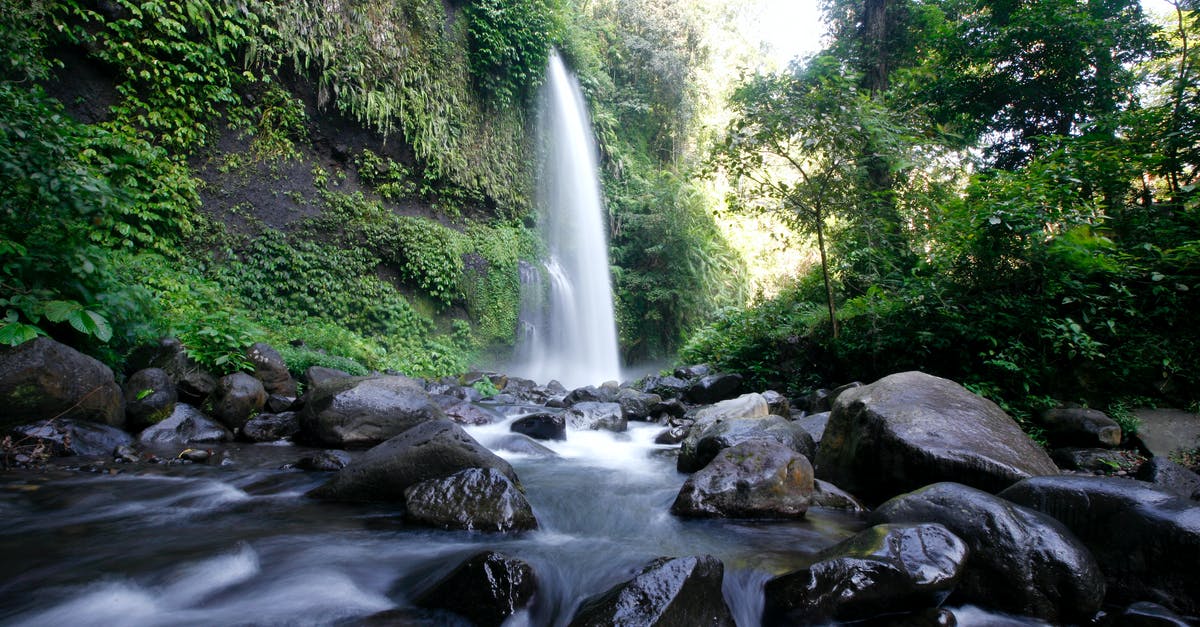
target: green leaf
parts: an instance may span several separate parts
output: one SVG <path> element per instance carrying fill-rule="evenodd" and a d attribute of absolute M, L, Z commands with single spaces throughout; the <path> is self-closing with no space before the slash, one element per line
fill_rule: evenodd
<path fill-rule="evenodd" d="M 45 317 L 52 322 L 61 322 L 68 319 L 72 314 L 82 310 L 82 306 L 76 301 L 57 300 L 48 302 L 45 304 L 43 309 Z"/>
<path fill-rule="evenodd" d="M 137 394 L 135 398 L 140 401 L 144 399 L 153 394 L 155 390 L 152 388 L 145 388 L 147 389 L 140 390 Z"/>
<path fill-rule="evenodd" d="M 22 323 L 18 323 L 10 322 L 0 327 L 0 344 L 4 344 L 10 346 L 16 346 L 33 339 L 40 335 L 46 335 L 41 329 L 35 326 Z"/>

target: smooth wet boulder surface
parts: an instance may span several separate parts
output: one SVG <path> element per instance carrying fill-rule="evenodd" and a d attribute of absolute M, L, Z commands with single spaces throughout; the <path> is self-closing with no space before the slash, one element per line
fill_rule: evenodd
<path fill-rule="evenodd" d="M 807 431 L 813 439 L 815 445 L 819 446 L 823 438 L 830 416 L 830 412 L 819 413 L 801 416 L 792 420 L 797 424 Z"/>
<path fill-rule="evenodd" d="M 336 450 L 326 450 L 312 454 L 301 459 L 296 462 L 296 467 L 305 470 L 327 472 L 337 471 L 346 467 L 351 461 L 351 457 L 346 451 Z"/>
<path fill-rule="evenodd" d="M 39 337 L 14 347 L 0 346 L 0 429 L 52 418 L 75 419 L 101 423 L 120 428 L 125 424 L 124 396 L 110 369 L 99 361 L 65 345 L 45 337 Z"/>
<path fill-rule="evenodd" d="M 44 446 L 53 454 L 59 456 L 112 456 L 117 448 L 131 444 L 134 440 L 128 433 L 115 427 L 89 421 L 64 418 L 57 418 L 32 424 L 14 427 L 12 431 L 18 441 L 24 438 L 42 441 Z"/>
<path fill-rule="evenodd" d="M 641 384 L 641 388 L 644 392 L 656 394 L 665 399 L 682 399 L 690 387 L 688 382 L 680 378 L 672 376 L 663 377 L 654 375 L 644 378 Z"/>
<path fill-rule="evenodd" d="M 481 445 L 457 425 L 444 419 L 422 423 L 371 449 L 333 476 L 330 481 L 310 492 L 309 496 L 330 500 L 355 501 L 404 502 L 406 488 L 423 481 L 441 478 L 467 468 L 493 468 L 498 470 L 519 487 L 516 474 L 508 463 Z"/>
<path fill-rule="evenodd" d="M 811 506 L 844 510 L 859 513 L 867 511 L 867 507 L 855 497 L 847 492 L 827 482 L 815 479 L 811 499 Z"/>
<path fill-rule="evenodd" d="M 502 417 L 496 412 L 466 401 L 455 399 L 453 403 L 439 404 L 447 418 L 459 424 L 474 426 L 490 424 L 502 421 Z"/>
<path fill-rule="evenodd" d="M 252 415 L 262 410 L 265 406 L 267 395 L 261 381 L 245 373 L 237 372 L 221 378 L 213 395 L 213 417 L 231 429 L 240 429 Z"/>
<path fill-rule="evenodd" d="M 1200 501 L 1200 475 L 1166 458 L 1155 457 L 1143 464 L 1137 471 L 1136 479 L 1153 484 L 1158 489 L 1170 492 L 1181 497 Z"/>
<path fill-rule="evenodd" d="M 1052 450 L 1050 454 L 1053 461 L 1062 469 L 1092 472 L 1111 472 L 1119 470 L 1130 463 L 1125 451 L 1102 448 L 1061 448 Z"/>
<path fill-rule="evenodd" d="M 722 450 L 741 443 L 759 440 L 769 440 L 783 445 L 799 454 L 811 459 L 815 452 L 815 444 L 808 432 L 798 425 L 782 417 L 770 415 L 756 418 L 737 418 L 713 421 L 705 426 L 694 425 L 681 446 L 677 467 L 681 472 L 689 472 L 705 466 Z"/>
<path fill-rule="evenodd" d="M 302 380 L 308 390 L 309 389 L 323 383 L 336 379 L 351 378 L 352 375 L 342 370 L 319 366 L 309 366 L 302 375 Z"/>
<path fill-rule="evenodd" d="M 893 374 L 869 385 L 850 389 L 838 395 L 815 460 L 817 475 L 873 504 L 939 481 L 953 481 L 995 493 L 1029 476 L 1056 474 L 1060 471 L 1046 453 L 998 406 L 951 381 L 918 372 Z"/>
<path fill-rule="evenodd" d="M 743 380 L 742 376 L 737 374 L 723 374 L 706 375 L 690 385 L 684 397 L 686 401 L 698 404 L 711 404 L 736 397 L 741 392 Z"/>
<path fill-rule="evenodd" d="M 250 419 L 242 428 L 241 435 L 244 439 L 254 442 L 270 442 L 289 439 L 298 434 L 300 430 L 300 421 L 297 412 L 284 412 L 276 414 L 260 414 Z"/>
<path fill-rule="evenodd" d="M 1118 602 L 1153 601 L 1185 614 L 1200 615 L 1200 524 L 1200 507 L 1195 502 L 1155 488 L 1143 482 L 1117 478 L 1080 476 L 1032 477 L 1000 493 L 1004 498 L 1054 517 L 1071 529 L 1093 552 L 1108 581 L 1110 599 Z"/>
<path fill-rule="evenodd" d="M 217 385 L 217 379 L 187 354 L 186 349 L 177 338 L 163 338 L 154 345 L 144 346 L 136 350 L 129 360 L 129 364 L 136 369 L 155 367 L 165 370 L 176 387 L 179 400 L 197 406 L 203 405 L 215 390 Z"/>
<path fill-rule="evenodd" d="M 813 469 L 807 458 L 788 447 L 770 440 L 752 440 L 721 450 L 709 464 L 689 477 L 681 488 L 671 508 L 673 514 L 692 517 L 768 518 L 802 518 L 809 506 L 813 490 Z"/>
<path fill-rule="evenodd" d="M 255 369 L 254 376 L 260 380 L 268 394 L 275 394 L 288 397 L 297 397 L 297 383 L 292 377 L 282 356 L 273 348 L 267 344 L 259 342 L 251 345 L 245 354 L 250 362 L 254 364 Z"/>
<path fill-rule="evenodd" d="M 499 626 L 512 615 L 530 605 L 538 586 L 532 567 L 523 561 L 490 551 L 473 555 L 416 599 L 416 604 L 423 607 L 448 610 L 464 616 L 480 627 Z"/>
<path fill-rule="evenodd" d="M 628 420 L 642 421 L 650 419 L 656 410 L 663 406 L 663 398 L 656 394 L 646 393 L 630 388 L 622 388 L 618 394 L 615 401 L 620 405 L 623 419 Z"/>
<path fill-rule="evenodd" d="M 196 408 L 186 403 L 177 403 L 174 412 L 167 418 L 143 430 L 138 436 L 138 441 L 144 444 L 175 445 L 198 443 L 212 443 L 233 440 L 233 435 L 225 426 L 206 416 Z"/>
<path fill-rule="evenodd" d="M 126 410 L 126 429 L 136 432 L 167 417 L 173 412 L 178 399 L 175 386 L 164 369 L 157 368 L 148 368 L 137 371 L 127 379 L 123 387 Z"/>
<path fill-rule="evenodd" d="M 1150 602 L 1137 602 L 1128 606 L 1113 623 L 1122 627 L 1191 627 L 1194 625 L 1177 614 L 1158 604 Z"/>
<path fill-rule="evenodd" d="M 524 435 L 534 439 L 543 440 L 566 440 L 566 418 L 560 414 L 545 412 L 540 412 L 517 419 L 510 425 L 510 430 L 515 433 Z"/>
<path fill-rule="evenodd" d="M 940 524 L 896 524 L 871 527 L 819 553 L 811 567 L 772 579 L 765 587 L 766 605 L 764 623 L 771 625 L 813 624 L 833 620 L 845 621 L 868 619 L 884 614 L 898 614 L 923 610 L 939 606 L 956 586 L 964 570 L 970 552 L 965 542 Z"/>
<path fill-rule="evenodd" d="M 324 445 L 339 447 L 368 447 L 378 444 L 419 424 L 445 418 L 444 412 L 435 404 L 419 382 L 401 375 L 333 379 L 317 384 L 309 393 L 300 414 L 302 430 L 305 436 Z"/>
<path fill-rule="evenodd" d="M 488 449 L 498 450 L 538 457 L 549 458 L 558 457 L 557 453 L 551 449 L 539 443 L 531 437 L 518 433 L 509 433 L 487 440 Z"/>
<path fill-rule="evenodd" d="M 623 415 L 621 405 L 614 402 L 592 402 L 588 401 L 575 403 L 563 412 L 563 417 L 572 429 L 581 430 L 606 430 L 616 432 L 627 431 L 627 421 Z"/>
<path fill-rule="evenodd" d="M 615 625 L 662 626 L 692 626 L 733 627 L 735 623 L 722 595 L 723 565 L 717 558 L 707 555 L 676 558 L 661 557 L 647 564 L 634 578 L 584 602 L 570 623 L 571 627 L 609 627 Z"/>
<path fill-rule="evenodd" d="M 696 457 L 696 450 L 700 439 L 708 429 L 716 425 L 733 420 L 757 418 L 764 418 L 770 415 L 768 406 L 765 399 L 757 393 L 750 393 L 698 409 L 691 417 L 692 425 L 682 443 L 680 454 L 681 459 L 687 458 L 677 464 L 681 472 L 692 472 L 704 466 L 708 460 L 701 463 Z"/>
<path fill-rule="evenodd" d="M 1043 428 L 1046 437 L 1052 446 L 1063 448 L 1110 448 L 1120 445 L 1122 437 L 1121 427 L 1102 411 L 1088 408 L 1055 408 L 1045 410 L 1039 414 L 1038 421 Z"/>
<path fill-rule="evenodd" d="M 501 471 L 491 468 L 468 468 L 443 478 L 431 479 L 414 484 L 405 490 L 406 521 L 440 528 L 504 532 L 536 529 L 538 525 L 531 508 L 524 496 Z"/>
<path fill-rule="evenodd" d="M 1104 578 L 1089 549 L 1058 521 L 1042 513 L 1015 504 L 980 490 L 956 483 L 939 483 L 893 499 L 879 506 L 868 519 L 873 523 L 939 523 L 968 544 L 971 554 L 954 600 L 1007 612 L 1041 618 L 1053 622 L 1087 622 L 1098 612 L 1105 593 Z"/>

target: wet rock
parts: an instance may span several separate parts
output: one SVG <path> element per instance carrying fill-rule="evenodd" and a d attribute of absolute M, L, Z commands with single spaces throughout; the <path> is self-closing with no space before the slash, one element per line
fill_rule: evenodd
<path fill-rule="evenodd" d="M 1139 602 L 1129 605 L 1112 623 L 1124 627 L 1189 627 L 1193 624 L 1182 617 L 1159 604 L 1148 602 Z"/>
<path fill-rule="evenodd" d="M 940 523 L 967 543 L 972 553 L 955 596 L 956 601 L 1057 622 L 1087 622 L 1096 614 L 1105 595 L 1104 577 L 1090 551 L 1058 521 L 1042 513 L 1015 504 L 977 489 L 954 483 L 939 483 L 893 499 L 881 505 L 868 519 L 873 523 Z"/>
<path fill-rule="evenodd" d="M 310 496 L 327 500 L 358 501 L 404 502 L 404 490 L 422 481 L 441 478 L 468 468 L 493 468 L 499 470 L 515 485 L 520 486 L 516 474 L 508 463 L 481 445 L 457 425 L 446 420 L 435 420 L 421 423 L 373 448 L 333 476 L 330 481 L 310 492 Z"/>
<path fill-rule="evenodd" d="M 459 424 L 476 426 L 496 423 L 501 421 L 503 417 L 491 410 L 465 401 L 457 400 L 452 404 L 442 407 L 443 412 L 451 420 Z"/>
<path fill-rule="evenodd" d="M 307 390 L 326 382 L 337 379 L 351 378 L 352 375 L 342 370 L 319 366 L 310 366 L 304 372 L 301 379 Z"/>
<path fill-rule="evenodd" d="M 14 347 L 2 346 L 0 350 L 0 429 L 52 418 L 79 420 L 101 423 L 120 428 L 125 424 L 124 398 L 111 370 L 101 362 L 47 337 L 39 337 Z"/>
<path fill-rule="evenodd" d="M 538 526 L 530 505 L 524 496 L 503 473 L 493 468 L 469 468 L 442 478 L 425 480 L 408 487 L 404 492 L 407 521 L 442 528 L 500 532 L 533 530 Z"/>
<path fill-rule="evenodd" d="M 688 380 L 695 380 L 713 374 L 712 368 L 707 364 L 699 364 L 697 365 L 685 366 L 674 369 L 673 375 L 679 379 Z"/>
<path fill-rule="evenodd" d="M 1062 448 L 1053 450 L 1050 454 L 1053 461 L 1061 468 L 1067 470 L 1115 472 L 1130 464 L 1123 452 L 1108 449 L 1090 448 Z"/>
<path fill-rule="evenodd" d="M 295 397 L 284 396 L 277 394 L 269 394 L 265 405 L 264 410 L 270 413 L 281 413 L 298 410 Z"/>
<path fill-rule="evenodd" d="M 250 417 L 264 408 L 267 395 L 262 383 L 257 379 L 245 373 L 237 372 L 221 378 L 213 395 L 213 417 L 231 429 L 240 429 Z"/>
<path fill-rule="evenodd" d="M 786 418 L 790 416 L 791 408 L 789 400 L 783 395 L 773 390 L 769 390 L 762 392 L 763 398 L 767 401 L 769 411 L 773 415 L 781 416 Z"/>
<path fill-rule="evenodd" d="M 828 412 L 831 410 L 832 402 L 832 398 L 830 390 L 821 388 L 810 391 L 802 400 L 803 409 L 808 412 L 814 414 Z"/>
<path fill-rule="evenodd" d="M 119 462 L 130 463 L 141 461 L 142 457 L 139 451 L 131 444 L 118 445 L 113 452 L 114 460 Z"/>
<path fill-rule="evenodd" d="M 207 371 L 188 355 L 185 348 L 179 340 L 174 338 L 164 338 L 156 344 L 139 348 L 129 359 L 129 364 L 135 369 L 157 367 L 166 371 L 176 387 L 178 400 L 197 406 L 203 405 L 217 388 L 217 378 Z"/>
<path fill-rule="evenodd" d="M 665 626 L 691 626 L 732 627 L 735 623 L 722 595 L 723 564 L 713 556 L 704 555 L 678 558 L 659 558 L 649 563 L 634 578 L 584 602 L 570 623 L 572 627 L 609 627 L 613 625 Z"/>
<path fill-rule="evenodd" d="M 824 435 L 830 416 L 830 412 L 825 412 L 803 416 L 792 421 L 801 426 L 813 439 L 815 445 L 819 445 Z"/>
<path fill-rule="evenodd" d="M 30 440 L 42 441 L 44 447 L 56 456 L 112 456 L 118 447 L 126 446 L 132 444 L 133 438 L 123 430 L 104 424 L 89 421 L 65 418 L 57 418 L 15 427 L 11 431 L 16 440 L 34 444 Z"/>
<path fill-rule="evenodd" d="M 300 414 L 302 433 L 308 438 L 325 445 L 339 447 L 368 447 L 382 442 L 419 424 L 445 418 L 445 414 L 431 399 L 418 381 L 400 376 L 375 376 L 330 380 L 316 385 L 309 393 L 304 407 Z"/>
<path fill-rule="evenodd" d="M 529 415 L 518 419 L 511 424 L 510 428 L 512 432 L 540 440 L 566 440 L 566 420 L 564 415 L 544 412 Z"/>
<path fill-rule="evenodd" d="M 268 394 L 295 398 L 297 394 L 297 383 L 292 377 L 282 356 L 272 347 L 264 343 L 259 342 L 251 345 L 246 354 L 247 358 L 254 364 L 255 369 L 254 376 L 262 382 L 264 388 Z"/>
<path fill-rule="evenodd" d="M 173 413 L 167 418 L 143 430 L 138 436 L 138 441 L 143 444 L 158 445 L 180 445 L 198 443 L 212 443 L 232 440 L 233 435 L 226 427 L 209 418 L 194 407 L 185 403 L 178 403 Z"/>
<path fill-rule="evenodd" d="M 213 456 L 212 450 L 188 448 L 180 452 L 177 457 L 178 460 L 194 463 L 207 463 Z"/>
<path fill-rule="evenodd" d="M 694 383 L 690 385 L 684 397 L 686 401 L 698 404 L 711 404 L 736 397 L 740 393 L 743 379 L 741 375 L 735 374 L 711 374 L 703 377 Z"/>
<path fill-rule="evenodd" d="M 621 409 L 623 419 L 627 421 L 631 420 L 642 421 L 650 419 L 656 408 L 663 406 L 663 400 L 659 395 L 642 392 L 629 388 L 619 390 L 616 400 Z"/>
<path fill-rule="evenodd" d="M 837 398 L 815 460 L 818 478 L 832 482 L 871 504 L 940 481 L 954 481 L 995 493 L 1026 477 L 1059 473 L 1049 456 L 1021 430 L 1017 424 L 995 404 L 950 381 L 918 372 L 907 372 L 889 376 L 869 385 L 847 390 Z"/>
<path fill-rule="evenodd" d="M 558 457 L 558 454 L 549 448 L 540 444 L 531 437 L 518 433 L 512 433 L 501 436 L 489 441 L 489 448 L 493 449 L 545 458 Z"/>
<path fill-rule="evenodd" d="M 126 427 L 135 433 L 167 417 L 173 412 L 178 399 L 175 387 L 165 370 L 158 368 L 148 368 L 137 371 L 126 380 L 123 390 L 126 410 Z"/>
<path fill-rule="evenodd" d="M 565 406 L 570 407 L 580 403 L 601 403 L 614 402 L 616 399 L 616 393 L 609 389 L 595 387 L 589 385 L 571 391 L 564 399 Z"/>
<path fill-rule="evenodd" d="M 815 447 L 810 436 L 800 427 L 782 417 L 769 415 L 765 399 L 759 394 L 750 394 L 697 411 L 695 422 L 681 446 L 677 467 L 680 472 L 692 472 L 705 466 L 720 450 L 747 441 L 764 439 L 779 442 L 806 456 L 813 456 Z"/>
<path fill-rule="evenodd" d="M 1152 484 L 1158 489 L 1173 493 L 1178 496 L 1195 500 L 1200 500 L 1200 476 L 1181 465 L 1165 458 L 1155 457 L 1143 464 L 1137 471 L 1136 478 Z"/>
<path fill-rule="evenodd" d="M 339 450 L 325 450 L 303 458 L 296 463 L 296 467 L 304 470 L 315 471 L 338 471 L 347 466 L 351 461 L 351 457 L 347 452 Z"/>
<path fill-rule="evenodd" d="M 820 480 L 814 480 L 814 484 L 810 506 L 843 510 L 859 513 L 867 511 L 866 506 L 860 502 L 857 498 L 834 485 Z"/>
<path fill-rule="evenodd" d="M 902 614 L 939 606 L 952 591 L 963 574 L 969 551 L 965 542 L 941 524 L 896 524 L 871 527 L 819 553 L 811 567 L 775 578 L 766 584 L 764 623 L 770 625 L 814 624 L 832 620 L 843 621 L 864 620 L 886 614 Z"/>
<path fill-rule="evenodd" d="M 1099 410 L 1084 408 L 1055 408 L 1042 411 L 1037 418 L 1042 427 L 1046 437 L 1052 446 L 1062 448 L 1111 448 L 1120 445 L 1122 434 L 1120 426 L 1108 416 Z"/>
<path fill-rule="evenodd" d="M 802 518 L 808 508 L 813 490 L 813 469 L 807 458 L 786 446 L 770 440 L 752 440 L 719 451 L 713 460 L 686 480 L 671 508 L 674 515 L 693 517 L 768 518 Z"/>
<path fill-rule="evenodd" d="M 537 589 L 537 584 L 533 568 L 523 561 L 494 552 L 488 551 L 471 557 L 421 595 L 415 599 L 416 604 L 424 607 L 448 610 L 462 615 L 481 627 L 498 626 L 517 612 L 529 606 Z"/>
<path fill-rule="evenodd" d="M 1093 552 L 1108 581 L 1110 599 L 1117 602 L 1152 601 L 1188 615 L 1200 615 L 1200 568 L 1200 507 L 1194 502 L 1154 488 L 1146 483 L 1125 479 L 1087 476 L 1032 477 L 1000 493 L 1004 498 L 1054 517 L 1071 529 Z"/>
<path fill-rule="evenodd" d="M 1165 408 L 1155 409 L 1144 408 L 1133 411 L 1139 422 L 1137 437 L 1144 446 L 1156 457 L 1169 457 L 1171 453 L 1181 450 L 1195 448 L 1200 442 L 1200 415 L 1181 410 Z"/>
<path fill-rule="evenodd" d="M 684 441 L 691 428 L 691 424 L 687 424 L 665 429 L 656 436 L 654 442 L 663 445 L 674 445 L 679 444 Z"/>
<path fill-rule="evenodd" d="M 248 420 L 241 431 L 241 435 L 244 439 L 254 442 L 269 442 L 290 439 L 299 433 L 300 429 L 299 415 L 295 412 L 285 412 L 277 414 L 260 414 Z"/>
<path fill-rule="evenodd" d="M 642 382 L 642 390 L 648 393 L 657 394 L 664 399 L 682 399 L 690 387 L 687 381 L 676 377 L 664 377 L 653 375 L 645 378 Z"/>
<path fill-rule="evenodd" d="M 665 399 L 651 407 L 651 416 L 658 416 L 666 415 L 670 418 L 681 418 L 685 416 L 687 409 L 679 399 Z"/>
<path fill-rule="evenodd" d="M 624 432 L 627 428 L 627 422 L 623 415 L 621 406 L 617 403 L 605 402 L 579 402 L 571 406 L 562 414 L 570 428 L 581 430 L 606 430 L 616 432 Z"/>

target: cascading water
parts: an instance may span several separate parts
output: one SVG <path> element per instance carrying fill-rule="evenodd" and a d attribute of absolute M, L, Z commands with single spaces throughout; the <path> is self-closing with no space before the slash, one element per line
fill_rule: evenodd
<path fill-rule="evenodd" d="M 598 154 L 582 92 L 556 51 L 552 51 L 540 102 L 538 118 L 539 167 L 538 176 L 538 203 L 542 216 L 541 232 L 549 255 L 541 272 L 522 272 L 522 328 L 512 372 L 543 383 L 555 379 L 571 387 L 620 379 L 620 372 L 598 168 Z"/>

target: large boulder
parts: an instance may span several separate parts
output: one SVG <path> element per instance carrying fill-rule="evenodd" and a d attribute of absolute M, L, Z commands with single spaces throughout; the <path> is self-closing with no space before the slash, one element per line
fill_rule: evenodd
<path fill-rule="evenodd" d="M 956 586 L 965 568 L 969 552 L 966 543 L 940 524 L 897 524 L 874 526 L 820 552 L 812 566 L 771 580 L 766 584 L 764 623 L 793 625 L 869 619 L 885 614 L 903 614 L 939 606 Z"/>
<path fill-rule="evenodd" d="M 662 405 L 663 401 L 662 397 L 656 394 L 646 393 L 630 388 L 623 388 L 618 393 L 616 401 L 620 406 L 623 418 L 627 421 L 631 420 L 640 421 L 648 420 Z"/>
<path fill-rule="evenodd" d="M 0 429 L 52 418 L 74 419 L 101 423 L 120 428 L 126 423 L 123 393 L 116 383 L 112 370 L 100 362 L 52 339 L 40 337 L 14 347 L 0 346 Z"/>
<path fill-rule="evenodd" d="M 1059 522 L 1044 514 L 1012 503 L 983 491 L 956 483 L 939 483 L 893 499 L 883 504 L 870 515 L 871 523 L 937 523 L 943 525 L 969 545 L 971 556 L 955 597 L 959 601 L 1012 613 L 1036 617 L 1054 622 L 1089 622 L 1099 609 L 1105 593 L 1103 576 L 1090 551 Z"/>
<path fill-rule="evenodd" d="M 686 457 L 686 461 L 678 461 L 677 466 L 681 472 L 692 472 L 703 467 L 712 456 L 702 462 L 696 456 L 697 447 L 702 436 L 710 428 L 733 420 L 763 418 L 770 415 L 766 400 L 760 394 L 752 393 L 700 408 L 691 417 L 692 423 L 682 443 L 680 455 L 681 460 Z"/>
<path fill-rule="evenodd" d="M 300 432 L 300 421 L 297 413 L 288 411 L 276 414 L 265 413 L 257 415 L 246 422 L 242 429 L 241 434 L 243 438 L 252 442 L 271 442 L 290 439 Z"/>
<path fill-rule="evenodd" d="M 351 378 L 351 374 L 345 371 L 328 367 L 316 366 L 311 366 L 306 369 L 301 378 L 307 389 L 309 389 L 323 383 L 336 379 Z"/>
<path fill-rule="evenodd" d="M 782 417 L 772 415 L 752 418 L 738 418 L 714 421 L 702 427 L 699 422 L 691 428 L 681 447 L 676 466 L 682 472 L 689 472 L 704 467 L 722 450 L 741 443 L 762 440 L 777 442 L 806 457 L 813 458 L 815 451 L 815 444 L 808 432 L 798 425 Z"/>
<path fill-rule="evenodd" d="M 564 415 L 546 412 L 540 412 L 519 418 L 510 425 L 510 430 L 515 433 L 524 435 L 539 440 L 566 440 L 566 420 Z"/>
<path fill-rule="evenodd" d="M 138 437 L 138 441 L 144 444 L 161 445 L 178 445 L 198 443 L 211 443 L 228 441 L 233 438 L 232 433 L 223 425 L 209 418 L 194 407 L 185 403 L 178 403 L 169 417 L 143 430 Z"/>
<path fill-rule="evenodd" d="M 213 395 L 213 417 L 231 429 L 237 430 L 242 428 L 251 416 L 259 412 L 265 407 L 267 394 L 260 380 L 242 372 L 237 372 L 221 378 Z"/>
<path fill-rule="evenodd" d="M 250 362 L 254 364 L 255 369 L 254 376 L 260 380 L 268 394 L 274 394 L 287 397 L 295 397 L 297 393 L 297 383 L 292 377 L 282 356 L 272 347 L 264 343 L 259 342 L 252 344 L 245 354 Z"/>
<path fill-rule="evenodd" d="M 621 404 L 610 402 L 577 402 L 563 412 L 563 416 L 570 427 L 577 430 L 606 430 L 616 432 L 624 432 L 627 428 L 627 421 L 623 415 Z"/>
<path fill-rule="evenodd" d="M 1132 467 L 1125 451 L 1102 448 L 1061 448 L 1052 450 L 1050 454 L 1053 461 L 1062 469 L 1092 472 L 1105 472 L 1110 473 Z"/>
<path fill-rule="evenodd" d="M 490 438 L 486 443 L 489 449 L 543 458 L 551 458 L 558 457 L 557 453 L 551 449 L 539 443 L 531 437 L 518 433 L 508 433 Z"/>
<path fill-rule="evenodd" d="M 793 419 L 793 421 L 807 431 L 813 439 L 815 445 L 819 447 L 824 435 L 830 416 L 830 412 L 823 412 L 815 414 L 807 414 Z"/>
<path fill-rule="evenodd" d="M 811 499 L 811 506 L 832 509 L 837 509 L 857 513 L 867 512 L 867 507 L 854 496 L 832 484 L 819 480 L 814 480 L 814 484 Z"/>
<path fill-rule="evenodd" d="M 159 368 L 148 368 L 137 371 L 126 380 L 123 390 L 126 408 L 126 427 L 131 431 L 136 432 L 169 416 L 174 410 L 178 399 L 175 386 L 166 371 Z"/>
<path fill-rule="evenodd" d="M 332 379 L 318 384 L 307 394 L 305 404 L 300 413 L 302 430 L 305 436 L 324 445 L 340 447 L 369 447 L 380 443 L 422 423 L 446 418 L 444 412 L 435 404 L 419 382 L 402 376 L 376 376 Z"/>
<path fill-rule="evenodd" d="M 939 481 L 954 481 L 995 493 L 1026 477 L 1059 473 L 1051 458 L 997 405 L 948 380 L 917 372 L 893 374 L 869 385 L 849 389 L 838 396 L 816 457 L 817 477 L 831 482 L 872 504 Z"/>
<path fill-rule="evenodd" d="M 698 404 L 710 404 L 736 397 L 741 391 L 743 379 L 740 374 L 726 374 L 722 373 L 704 376 L 690 385 L 685 395 L 685 400 Z"/>
<path fill-rule="evenodd" d="M 808 459 L 787 446 L 771 440 L 752 440 L 721 450 L 709 464 L 689 477 L 682 486 L 671 508 L 673 514 L 692 517 L 774 518 L 802 518 L 809 506 L 813 488 L 813 469 Z"/>
<path fill-rule="evenodd" d="M 503 473 L 493 468 L 468 468 L 445 477 L 427 480 L 414 484 L 405 490 L 406 519 L 412 522 L 441 528 L 504 532 L 532 530 L 539 527 L 527 499 Z"/>
<path fill-rule="evenodd" d="M 453 403 L 438 403 L 445 414 L 449 419 L 459 424 L 476 426 L 496 423 L 502 421 L 503 417 L 495 411 L 464 400 L 448 397 L 453 399 Z"/>
<path fill-rule="evenodd" d="M 57 456 L 86 456 L 90 457 L 111 456 L 118 447 L 127 446 L 133 442 L 132 436 L 120 429 L 104 424 L 66 418 L 56 418 L 13 428 L 12 433 L 17 436 L 18 442 L 40 441 L 44 449 Z"/>
<path fill-rule="evenodd" d="M 523 561 L 490 551 L 485 551 L 469 558 L 415 599 L 417 606 L 452 611 L 465 617 L 479 627 L 497 627 L 514 614 L 530 605 L 538 586 L 532 567 Z"/>
<path fill-rule="evenodd" d="M 1080 448 L 1113 447 L 1120 445 L 1122 436 L 1121 428 L 1115 421 L 1101 411 L 1087 408 L 1055 408 L 1042 411 L 1039 415 L 1039 422 L 1043 429 L 1046 437 L 1052 446 Z"/>
<path fill-rule="evenodd" d="M 1154 457 L 1137 469 L 1136 479 L 1153 484 L 1158 489 L 1170 492 L 1178 496 L 1195 500 L 1200 500 L 1200 475 L 1179 464 L 1162 457 Z"/>
<path fill-rule="evenodd" d="M 200 407 L 217 388 L 217 378 L 208 372 L 197 362 L 189 356 L 186 349 L 177 338 L 164 338 L 155 344 L 139 348 L 129 359 L 129 365 L 135 369 L 157 367 L 166 371 L 176 387 L 179 400 Z"/>
<path fill-rule="evenodd" d="M 644 392 L 656 394 L 660 396 L 664 399 L 681 399 L 687 392 L 690 386 L 688 382 L 680 378 L 672 376 L 665 376 L 651 375 L 642 380 L 641 384 L 641 388 Z"/>
<path fill-rule="evenodd" d="M 659 558 L 649 563 L 630 580 L 584 602 L 570 623 L 571 627 L 609 627 L 615 625 L 636 625 L 644 627 L 690 626 L 732 627 L 735 623 L 722 595 L 723 565 L 717 558 L 707 555 L 676 558 Z"/>
<path fill-rule="evenodd" d="M 442 478 L 468 468 L 492 468 L 498 470 L 516 485 L 520 485 L 516 474 L 508 463 L 481 445 L 457 425 L 445 420 L 423 422 L 369 450 L 336 474 L 325 484 L 311 491 L 310 496 L 327 500 L 360 501 L 404 502 L 407 488 L 423 481 Z"/>
<path fill-rule="evenodd" d="M 1185 614 L 1200 615 L 1200 525 L 1200 507 L 1194 502 L 1134 480 L 1088 476 L 1034 477 L 1018 483 L 1001 493 L 1004 498 L 1052 516 L 1070 528 L 1093 552 L 1108 581 L 1110 598 L 1116 602 L 1153 601 Z"/>

